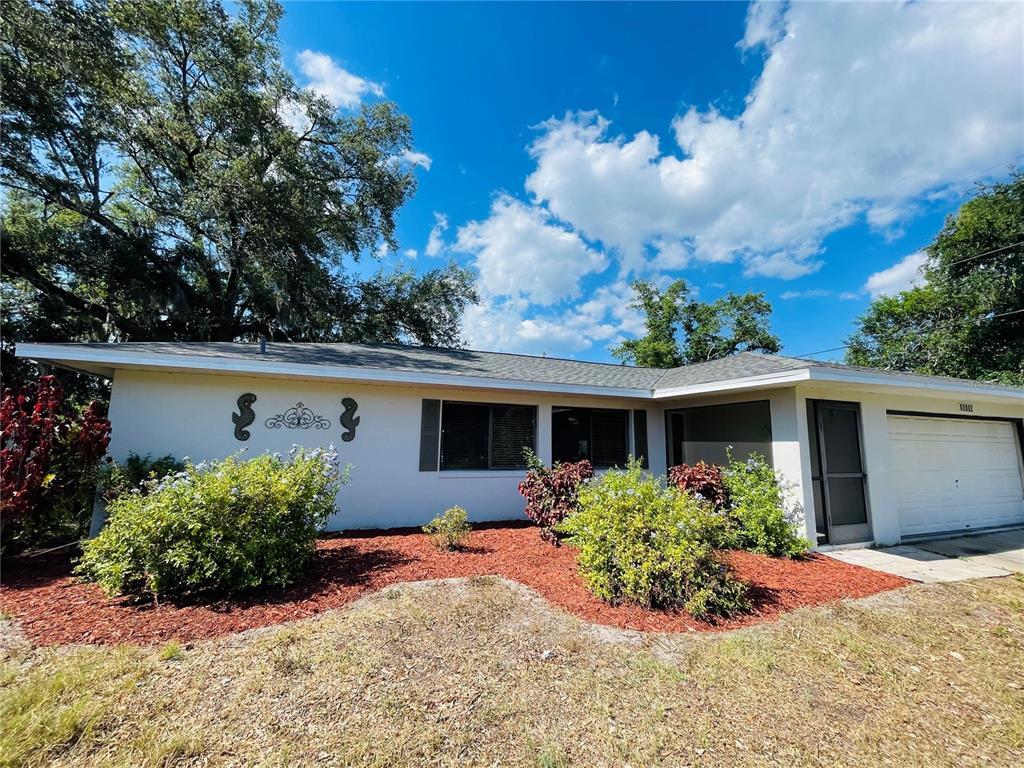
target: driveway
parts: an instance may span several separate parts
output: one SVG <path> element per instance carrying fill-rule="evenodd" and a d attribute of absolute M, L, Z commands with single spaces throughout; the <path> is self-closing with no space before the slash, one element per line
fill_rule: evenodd
<path fill-rule="evenodd" d="M 980 578 L 1005 576 L 1014 573 L 1024 573 L 1024 528 L 994 533 L 966 535 L 924 541 L 913 544 L 886 548 L 841 550 L 827 553 L 832 558 L 926 583 L 956 581 Z"/>

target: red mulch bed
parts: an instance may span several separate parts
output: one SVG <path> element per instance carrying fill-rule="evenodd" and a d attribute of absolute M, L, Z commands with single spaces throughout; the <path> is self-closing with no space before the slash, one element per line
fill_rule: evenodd
<path fill-rule="evenodd" d="M 742 552 L 729 552 L 726 556 L 738 576 L 753 585 L 754 613 L 716 622 L 699 621 L 682 612 L 649 611 L 635 606 L 611 606 L 589 595 L 576 571 L 573 549 L 564 546 L 557 548 L 541 540 L 538 529 L 527 525 L 507 524 L 475 528 L 462 552 L 443 553 L 436 550 L 422 533 L 413 531 L 353 532 L 322 539 L 315 567 L 306 581 L 291 587 L 248 597 L 139 606 L 120 599 L 106 599 L 96 585 L 81 583 L 71 576 L 68 555 L 5 561 L 0 605 L 17 618 L 27 637 L 37 644 L 152 644 L 172 639 L 189 642 L 307 617 L 348 604 L 364 594 L 389 585 L 420 580 L 481 575 L 502 575 L 531 587 L 554 604 L 587 621 L 621 628 L 660 632 L 724 630 L 762 622 L 798 607 L 863 596 L 904 586 L 907 580 L 815 555 L 799 561 L 778 559 Z"/>

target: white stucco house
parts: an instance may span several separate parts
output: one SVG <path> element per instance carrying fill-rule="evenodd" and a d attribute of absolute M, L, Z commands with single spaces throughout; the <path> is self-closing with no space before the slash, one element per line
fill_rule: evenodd
<path fill-rule="evenodd" d="M 589 458 L 598 469 L 624 464 L 628 455 L 642 456 L 654 473 L 683 462 L 722 461 L 730 444 L 740 457 L 753 450 L 765 454 L 787 483 L 794 511 L 817 546 L 890 544 L 926 535 L 1024 524 L 1024 389 L 749 353 L 676 369 L 656 369 L 454 349 L 336 344 L 126 343 L 118 344 L 20 344 L 19 356 L 112 379 L 110 455 L 121 460 L 130 453 L 216 459 L 246 448 L 249 453 L 334 444 L 352 468 L 351 484 L 342 489 L 331 529 L 419 526 L 452 504 L 465 507 L 474 521 L 520 519 L 524 503 L 516 488 L 524 474 L 522 446 L 531 446 L 544 462 Z"/>

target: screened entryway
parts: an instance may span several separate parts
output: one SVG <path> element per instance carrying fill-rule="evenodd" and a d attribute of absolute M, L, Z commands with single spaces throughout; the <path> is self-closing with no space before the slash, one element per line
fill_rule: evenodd
<path fill-rule="evenodd" d="M 868 541 L 872 538 L 868 513 L 860 424 L 860 407 L 859 403 L 819 400 L 807 400 L 808 424 L 817 538 L 817 544 L 839 544 Z"/>
<path fill-rule="evenodd" d="M 772 446 L 771 411 L 769 400 L 757 401 L 667 410 L 666 417 L 669 465 L 692 464 L 701 461 L 722 466 L 727 463 L 729 450 L 737 459 L 745 459 L 753 453 L 764 455 L 769 463 L 773 463 Z"/>

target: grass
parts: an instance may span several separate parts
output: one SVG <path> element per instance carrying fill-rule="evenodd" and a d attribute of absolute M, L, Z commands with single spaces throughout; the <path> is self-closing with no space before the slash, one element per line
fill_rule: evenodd
<path fill-rule="evenodd" d="M 776 622 L 722 635 L 643 636 L 586 625 L 553 609 L 530 592 L 498 578 L 483 578 L 393 587 L 319 618 L 199 644 L 187 650 L 67 648 L 15 651 L 0 671 L 0 765 L 332 765 L 359 766 L 417 765 L 614 766 L 897 765 L 902 766 L 1019 765 L 1024 757 L 1024 577 L 913 587 L 860 601 L 797 611 Z"/>

